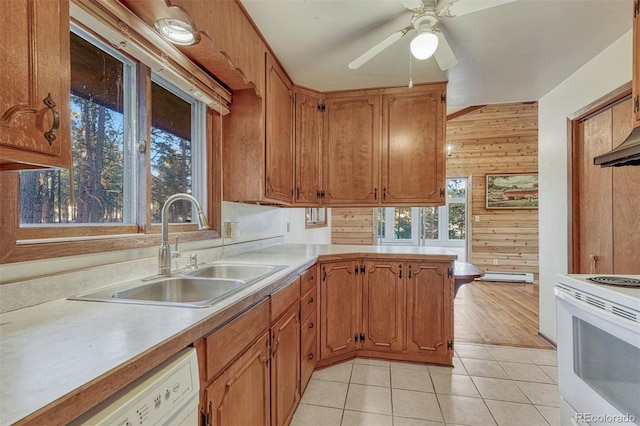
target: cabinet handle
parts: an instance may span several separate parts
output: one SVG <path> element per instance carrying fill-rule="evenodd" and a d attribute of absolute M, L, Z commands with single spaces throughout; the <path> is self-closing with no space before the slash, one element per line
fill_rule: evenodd
<path fill-rule="evenodd" d="M 314 298 L 312 297 L 311 296 L 307 303 L 310 304 L 314 302 Z"/>
<path fill-rule="evenodd" d="M 377 201 L 377 188 L 378 187 L 374 188 L 374 200 Z"/>
<path fill-rule="evenodd" d="M 296 187 L 296 199 L 297 201 L 300 197 L 300 188 L 298 187 Z"/>
<path fill-rule="evenodd" d="M 386 188 L 387 187 L 383 188 L 383 200 L 386 200 L 386 192 L 387 192 Z"/>
<path fill-rule="evenodd" d="M 411 279 L 412 277 L 412 266 L 410 263 L 408 266 L 409 271 L 408 272 L 408 278 Z"/>
<path fill-rule="evenodd" d="M 323 279 L 321 280 L 326 281 L 327 274 L 326 271 L 325 267 L 323 265 Z"/>
<path fill-rule="evenodd" d="M 589 256 L 589 261 L 590 269 L 589 273 L 591 274 L 595 274 L 596 272 L 597 264 L 598 260 L 599 260 L 597 255 L 592 255 L 594 254 L 590 255 Z"/>
<path fill-rule="evenodd" d="M 314 323 L 312 322 L 310 323 L 309 323 L 308 327 L 309 329 L 313 329 L 314 327 Z"/>
<path fill-rule="evenodd" d="M 402 264 L 400 264 L 399 267 L 399 278 L 402 278 Z"/>
<path fill-rule="evenodd" d="M 313 360 L 314 356 L 313 352 L 312 354 L 311 352 L 309 355 L 308 353 L 308 357 L 307 355 L 308 360 Z"/>
<path fill-rule="evenodd" d="M 314 276 L 312 275 L 308 277 L 308 282 L 309 282 L 314 280 Z"/>
<path fill-rule="evenodd" d="M 56 105 L 55 101 L 52 98 L 50 92 L 47 97 L 43 101 L 46 106 L 52 111 L 53 115 L 53 122 L 52 126 L 49 131 L 45 132 L 44 137 L 48 140 L 50 147 L 57 138 L 56 134 L 59 128 L 60 124 L 60 116 L 59 112 L 55 109 Z"/>

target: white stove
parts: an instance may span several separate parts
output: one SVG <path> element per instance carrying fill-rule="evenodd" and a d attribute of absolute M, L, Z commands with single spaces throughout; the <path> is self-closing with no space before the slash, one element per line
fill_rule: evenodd
<path fill-rule="evenodd" d="M 557 275 L 555 288 L 557 321 L 558 382 L 561 399 L 562 424 L 587 425 L 614 424 L 640 424 L 640 288 L 635 287 L 637 279 L 640 285 L 640 275 L 609 276 L 604 282 L 614 282 L 624 278 L 623 286 L 595 283 L 588 280 L 602 275 Z"/>

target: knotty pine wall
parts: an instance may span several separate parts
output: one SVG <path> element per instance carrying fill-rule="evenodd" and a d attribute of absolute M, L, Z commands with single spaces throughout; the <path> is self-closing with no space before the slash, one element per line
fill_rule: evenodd
<path fill-rule="evenodd" d="M 370 207 L 364 207 L 360 208 L 331 208 L 331 238 L 332 244 L 359 245 L 369 245 L 376 244 L 376 234 L 375 209 Z"/>
<path fill-rule="evenodd" d="M 485 106 L 447 121 L 447 143 L 452 145 L 452 155 L 446 162 L 446 177 L 471 177 L 472 195 L 470 216 L 471 224 L 471 250 L 470 261 L 485 270 L 511 272 L 531 272 L 538 280 L 538 210 L 486 210 L 485 205 L 486 174 L 519 173 L 538 173 L 538 118 L 537 103 L 512 103 Z M 332 213 L 333 217 L 331 238 L 333 244 L 375 244 L 374 208 L 333 208 Z M 498 265 L 493 264 L 494 259 L 498 259 Z M 476 215 L 480 221 L 475 222 Z"/>
<path fill-rule="evenodd" d="M 539 256 L 538 233 L 538 209 L 514 210 L 486 210 L 485 205 L 486 174 L 519 173 L 538 173 L 538 103 L 512 103 L 486 106 L 447 121 L 447 143 L 452 146 L 452 156 L 447 160 L 446 169 L 447 177 L 472 177 L 472 196 L 470 217 L 471 225 L 471 262 L 485 270 L 513 272 L 532 272 L 537 282 Z M 493 265 L 493 259 L 497 259 L 499 264 Z M 480 221 L 475 221 L 477 215 Z"/>

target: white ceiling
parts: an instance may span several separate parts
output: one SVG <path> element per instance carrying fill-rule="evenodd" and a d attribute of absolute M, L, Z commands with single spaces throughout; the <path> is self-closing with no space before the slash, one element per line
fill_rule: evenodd
<path fill-rule="evenodd" d="M 433 58 L 423 61 L 413 60 L 413 84 L 448 80 L 448 107 L 453 110 L 472 105 L 538 100 L 606 47 L 632 28 L 632 0 L 517 0 L 510 3 L 459 17 L 441 20 L 438 26 L 443 29 L 459 63 L 447 72 L 442 72 Z M 411 15 L 398 0 L 240 0 L 280 61 L 296 84 L 321 91 L 405 85 L 409 82 L 409 43 L 413 33 L 409 34 L 358 69 L 349 70 L 347 64 L 392 33 L 410 23 Z"/>

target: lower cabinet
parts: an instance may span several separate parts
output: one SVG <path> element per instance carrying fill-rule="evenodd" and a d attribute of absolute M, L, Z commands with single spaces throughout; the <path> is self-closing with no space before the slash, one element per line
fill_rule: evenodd
<path fill-rule="evenodd" d="M 320 355 L 323 365 L 360 354 L 364 356 L 379 357 L 412 361 L 419 361 L 451 365 L 453 353 L 453 261 L 436 262 L 399 259 L 380 259 L 364 260 L 358 260 L 320 263 L 321 327 Z"/>
<path fill-rule="evenodd" d="M 270 398 L 269 335 L 265 333 L 233 363 L 206 390 L 207 399 L 206 404 L 207 409 L 206 420 L 206 425 L 270 425 Z"/>
<path fill-rule="evenodd" d="M 204 338 L 200 344 L 196 343 L 204 360 L 200 368 L 203 393 L 201 401 L 202 425 L 267 425 L 276 426 L 287 425 L 291 420 L 301 396 L 301 335 L 300 312 L 300 276 L 287 283 L 263 301 Z"/>

